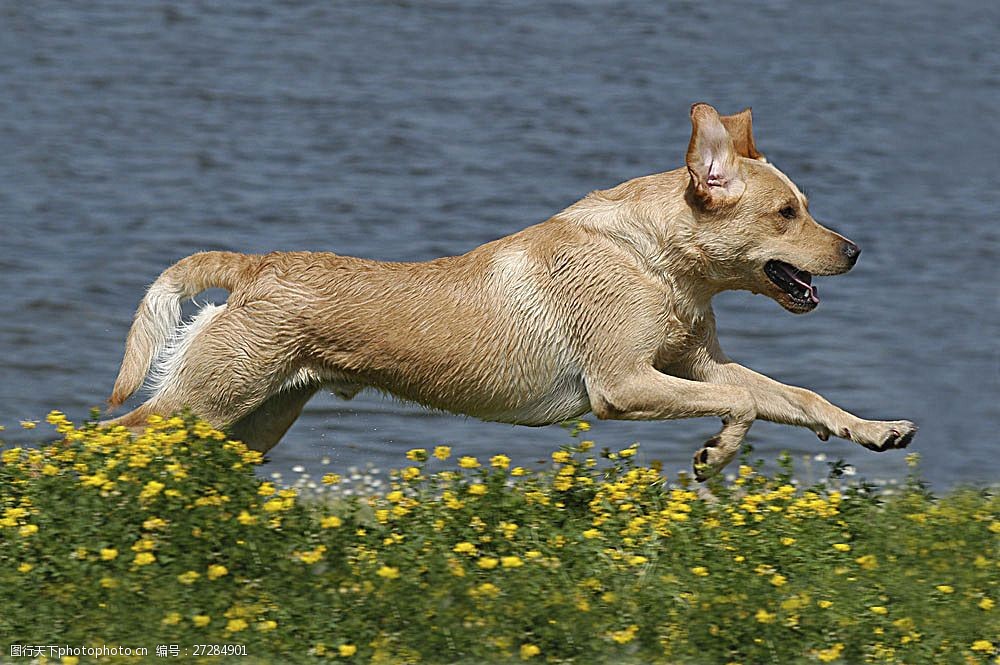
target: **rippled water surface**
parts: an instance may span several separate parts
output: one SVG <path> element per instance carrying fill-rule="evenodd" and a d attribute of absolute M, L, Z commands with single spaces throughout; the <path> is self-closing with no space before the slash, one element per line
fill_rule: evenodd
<path fill-rule="evenodd" d="M 709 101 L 726 113 L 753 105 L 758 146 L 809 193 L 813 214 L 863 246 L 861 262 L 849 275 L 818 280 L 823 303 L 812 315 L 792 317 L 766 298 L 726 293 L 715 302 L 723 344 L 732 357 L 786 382 L 807 386 L 864 417 L 915 419 L 922 427 L 913 447 L 924 455 L 928 475 L 939 484 L 1000 479 L 998 356 L 997 110 L 1000 106 L 1000 57 L 995 43 L 1000 4 L 966 1 L 935 10 L 933 3 L 883 2 L 798 3 L 768 0 L 739 15 L 734 4 L 589 1 L 580 3 L 434 2 L 137 3 L 97 1 L 85 3 L 35 2 L 0 4 L 0 421 L 10 427 L 58 408 L 79 419 L 109 395 L 132 314 L 147 285 L 170 263 L 197 250 L 315 249 L 384 259 L 421 260 L 461 252 L 544 219 L 591 190 L 683 164 L 692 101 Z M 471 455 L 505 451 L 523 462 L 546 457 L 566 437 L 558 427 L 535 429 L 483 423 L 366 395 L 349 402 L 318 396 L 273 454 L 270 469 L 314 468 L 324 456 L 335 466 L 401 464 L 405 448 L 447 443 Z M 592 432 L 599 445 L 618 447 L 640 440 L 645 455 L 681 469 L 717 421 L 600 422 Z M 749 438 L 764 457 L 782 450 L 847 458 L 867 477 L 899 475 L 903 454 L 875 455 L 843 441 L 820 442 L 807 430 L 757 423 Z"/>

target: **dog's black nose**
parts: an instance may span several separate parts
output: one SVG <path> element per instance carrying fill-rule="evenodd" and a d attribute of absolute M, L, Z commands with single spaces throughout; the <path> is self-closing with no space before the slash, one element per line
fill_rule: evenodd
<path fill-rule="evenodd" d="M 846 239 L 841 250 L 852 266 L 855 264 L 861 252 L 860 247 L 854 243 Z"/>

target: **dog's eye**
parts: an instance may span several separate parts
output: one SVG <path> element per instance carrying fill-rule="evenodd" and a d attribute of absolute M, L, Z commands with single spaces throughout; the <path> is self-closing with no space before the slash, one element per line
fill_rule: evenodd
<path fill-rule="evenodd" d="M 797 214 L 796 210 L 791 206 L 786 206 L 779 211 L 779 214 L 786 219 L 794 219 Z"/>

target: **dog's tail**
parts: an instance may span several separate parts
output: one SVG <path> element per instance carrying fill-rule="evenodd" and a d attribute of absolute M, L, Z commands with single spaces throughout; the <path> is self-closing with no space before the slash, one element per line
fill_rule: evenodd
<path fill-rule="evenodd" d="M 108 405 L 111 410 L 118 407 L 141 386 L 155 357 L 164 349 L 171 335 L 181 322 L 181 302 L 209 288 L 221 288 L 232 291 L 250 278 L 260 262 L 261 256 L 214 251 L 198 253 L 181 260 L 164 271 L 149 288 L 138 308 L 126 341 L 124 357 Z"/>

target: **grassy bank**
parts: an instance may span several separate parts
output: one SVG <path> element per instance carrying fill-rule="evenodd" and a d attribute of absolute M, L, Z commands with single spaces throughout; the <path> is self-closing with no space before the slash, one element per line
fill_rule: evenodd
<path fill-rule="evenodd" d="M 303 662 L 794 663 L 799 662 L 1000 663 L 1000 497 L 988 491 L 961 490 L 934 499 L 914 476 L 900 492 L 886 498 L 864 485 L 797 487 L 785 468 L 769 474 L 744 463 L 734 484 L 715 487 L 716 502 L 701 501 L 683 479 L 667 483 L 656 468 L 637 465 L 635 446 L 596 460 L 583 423 L 573 428 L 571 444 L 552 454 L 552 466 L 539 472 L 514 467 L 504 455 L 479 460 L 440 446 L 406 452 L 387 492 L 369 497 L 312 498 L 258 479 L 253 470 L 260 458 L 203 424 L 180 418 L 154 420 L 141 438 L 89 424 L 76 428 L 56 412 L 49 417 L 61 441 L 41 449 L 7 449 L 0 464 L 0 643 L 7 658 L 11 644 L 146 647 L 153 662 L 156 645 L 175 645 L 190 656 L 195 644 L 241 645 L 248 655 L 232 662 Z"/>

